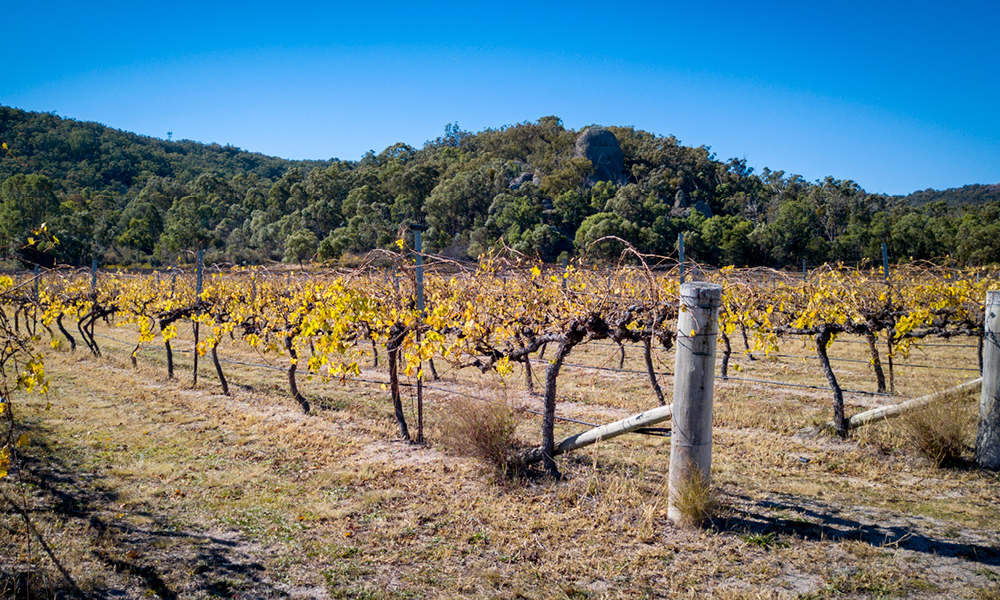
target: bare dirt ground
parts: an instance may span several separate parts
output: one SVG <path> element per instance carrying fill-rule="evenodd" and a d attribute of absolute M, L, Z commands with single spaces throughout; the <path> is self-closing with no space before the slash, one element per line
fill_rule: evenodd
<path fill-rule="evenodd" d="M 104 358 L 50 351 L 46 362 L 55 390 L 46 397 L 17 397 L 18 420 L 31 439 L 22 468 L 0 482 L 0 490 L 26 511 L 39 536 L 28 534 L 24 517 L 6 505 L 0 515 L 0 597 L 184 598 L 381 598 L 408 597 L 590 598 L 645 597 L 794 598 L 1000 598 L 1000 477 L 968 466 L 939 469 L 910 449 L 900 428 L 888 422 L 841 441 L 815 431 L 830 415 L 828 391 L 808 388 L 781 388 L 750 382 L 717 382 L 713 474 L 724 508 L 706 529 L 678 529 L 666 519 L 666 476 L 669 460 L 669 437 L 624 436 L 558 459 L 566 479 L 497 482 L 475 461 L 441 452 L 436 425 L 448 417 L 447 392 L 505 394 L 538 409 L 516 373 L 503 392 L 495 378 L 439 367 L 445 380 L 427 384 L 427 445 L 412 445 L 398 440 L 387 391 L 374 384 L 301 381 L 315 411 L 307 416 L 286 396 L 282 371 L 226 364 L 234 394 L 224 397 L 205 358 L 198 385 L 191 386 L 190 357 L 179 360 L 177 380 L 168 380 L 158 348 L 143 349 L 137 369 L 130 365 L 125 344 L 102 338 Z M 575 367 L 561 376 L 559 415 L 602 424 L 656 404 L 644 375 Z M 807 359 L 742 359 L 740 376 L 821 385 L 819 369 Z M 900 368 L 896 390 L 911 397 L 961 381 L 964 373 Z M 574 354 L 572 363 L 617 369 L 617 349 L 598 346 Z M 851 390 L 873 387 L 865 364 L 844 363 L 837 373 Z M 245 362 L 282 364 L 280 357 L 262 357 L 228 344 L 219 354 Z M 964 350 L 942 348 L 925 357 L 943 364 L 970 364 Z M 848 395 L 848 414 L 896 399 Z M 530 418 L 522 424 L 521 438 L 536 441 L 539 422 Z M 641 349 L 629 348 L 625 369 L 641 370 Z M 956 406 L 974 427 L 974 399 Z M 558 433 L 566 436 L 585 427 L 564 422 Z M 385 374 L 369 368 L 362 376 L 378 382 Z M 128 334 L 110 327 L 102 333 L 119 340 Z M 862 349 L 836 343 L 848 357 Z M 673 357 L 664 352 L 660 367 L 668 371 Z"/>

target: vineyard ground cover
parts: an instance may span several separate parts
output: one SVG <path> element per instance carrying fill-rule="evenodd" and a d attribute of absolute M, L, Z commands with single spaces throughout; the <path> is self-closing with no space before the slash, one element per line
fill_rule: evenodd
<path fill-rule="evenodd" d="M 998 593 L 1000 512 L 997 477 L 969 469 L 938 470 L 908 451 L 893 423 L 879 425 L 846 442 L 807 433 L 809 425 L 830 418 L 829 393 L 717 380 L 714 476 L 728 509 L 708 531 L 675 529 L 667 520 L 665 495 L 669 439 L 628 435 L 559 460 L 567 481 L 494 485 L 469 460 L 440 454 L 433 442 L 441 391 L 427 390 L 429 447 L 396 442 L 388 393 L 377 386 L 302 380 L 300 387 L 315 405 L 313 415 L 304 415 L 287 395 L 282 372 L 245 365 L 226 365 L 234 396 L 221 396 L 209 362 L 192 389 L 190 355 L 176 355 L 178 380 L 166 381 L 163 354 L 151 346 L 141 352 L 138 369 L 130 366 L 127 344 L 107 343 L 101 360 L 84 353 L 47 352 L 47 363 L 54 382 L 53 409 L 44 411 L 45 398 L 24 398 L 24 419 L 33 441 L 24 477 L 34 520 L 82 587 L 106 597 L 644 597 L 713 595 L 725 598 L 830 597 L 834 596 L 985 597 Z M 636 374 L 569 368 L 560 380 L 560 413 L 600 424 L 656 403 L 646 381 Z M 814 363 L 738 357 L 744 372 L 766 379 L 823 383 Z M 9 589 L 18 556 L 25 551 L 16 515 L 0 514 L 0 543 L 17 551 L 0 559 L 0 590 Z M 457 371 L 438 366 L 444 379 L 434 387 L 486 395 L 498 382 L 471 369 Z M 952 384 L 950 376 L 897 370 L 897 391 L 911 396 Z M 617 368 L 617 348 L 581 346 L 573 356 L 580 364 Z M 220 355 L 247 363 L 281 363 L 227 340 Z M 836 366 L 846 386 L 871 387 L 871 377 L 863 365 Z M 975 352 L 944 349 L 933 360 L 968 364 Z M 848 395 L 848 413 L 888 399 Z M 57 590 L 59 580 L 42 558 L 37 580 Z M 863 356 L 861 344 L 833 344 L 832 355 Z M 515 369 L 507 394 L 526 398 L 522 374 Z M 625 369 L 642 369 L 641 348 L 627 348 Z M 99 333 L 128 341 L 129 331 L 100 326 Z M 673 353 L 659 352 L 659 365 L 672 371 Z M 579 431 L 579 425 L 559 424 L 557 437 Z M 533 441 L 538 426 L 529 421 L 523 437 Z M 362 375 L 383 378 L 385 373 L 366 369 Z M 662 380 L 669 399 L 670 377 Z"/>

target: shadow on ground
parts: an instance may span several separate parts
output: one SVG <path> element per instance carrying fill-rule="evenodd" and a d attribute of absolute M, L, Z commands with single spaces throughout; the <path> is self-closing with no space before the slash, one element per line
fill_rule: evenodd
<path fill-rule="evenodd" d="M 712 525 L 719 530 L 753 534 L 775 534 L 790 535 L 813 541 L 860 541 L 875 547 L 891 547 L 937 556 L 959 558 L 989 566 L 1000 566 L 1000 548 L 971 540 L 950 540 L 931 534 L 932 524 L 919 517 L 905 517 L 870 511 L 870 520 L 864 518 L 866 512 L 861 509 L 854 510 L 791 495 L 780 495 L 767 500 L 754 501 L 745 497 L 734 495 L 732 505 L 741 505 L 748 508 L 738 508 L 725 518 L 717 520 Z"/>
<path fill-rule="evenodd" d="M 182 597 L 259 598 L 284 598 L 289 594 L 268 581 L 266 567 L 244 552 L 246 544 L 238 530 L 196 531 L 168 512 L 155 513 L 148 510 L 132 510 L 131 514 L 149 523 L 139 528 L 117 518 L 119 496 L 112 483 L 98 473 L 83 472 L 80 462 L 70 457 L 77 453 L 66 444 L 52 445 L 53 433 L 35 423 L 26 430 L 33 443 L 10 478 L 0 483 L 8 488 L 10 500 L 27 503 L 27 514 L 37 530 L 46 531 L 46 525 L 56 523 L 60 529 L 86 532 L 62 547 L 48 544 L 53 554 L 69 574 L 86 571 L 87 583 L 68 580 L 43 552 L 36 536 L 31 537 L 33 561 L 20 563 L 12 555 L 0 558 L 0 598 L 27 599 L 160 597 L 169 600 Z M 19 532 L 8 528 L 0 533 L 14 542 L 14 546 L 26 544 L 23 526 Z M 4 513 L 17 516 L 19 511 L 2 499 Z"/>

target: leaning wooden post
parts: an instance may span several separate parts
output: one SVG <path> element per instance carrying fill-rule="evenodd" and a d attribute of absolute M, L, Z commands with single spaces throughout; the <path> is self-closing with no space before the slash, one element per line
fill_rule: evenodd
<path fill-rule="evenodd" d="M 712 443 L 712 423 L 716 340 L 718 332 L 718 315 L 721 302 L 722 289 L 720 285 L 703 282 L 692 282 L 681 285 L 672 415 L 673 423 L 668 491 L 668 517 L 675 522 L 683 521 L 683 515 L 674 505 L 674 500 L 693 475 L 692 470 L 697 468 L 697 475 L 707 482 L 710 476 Z"/>
<path fill-rule="evenodd" d="M 976 443 L 975 462 L 982 467 L 995 470 L 1000 468 L 1000 291 L 989 291 L 987 294 L 984 323 L 982 385 L 980 404 L 980 418 Z"/>

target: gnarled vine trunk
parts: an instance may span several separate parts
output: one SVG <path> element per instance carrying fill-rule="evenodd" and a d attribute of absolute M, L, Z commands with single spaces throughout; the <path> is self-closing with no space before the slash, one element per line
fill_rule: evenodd
<path fill-rule="evenodd" d="M 826 329 L 822 329 L 815 337 L 816 347 L 820 362 L 826 376 L 834 393 L 834 425 L 838 436 L 842 438 L 846 438 L 848 429 L 844 411 L 843 394 L 835 375 L 830 364 L 827 352 L 827 346 L 831 339 L 831 332 Z"/>
<path fill-rule="evenodd" d="M 410 437 L 403 409 L 399 387 L 398 371 L 400 359 L 400 350 L 405 334 L 405 329 L 401 324 L 397 323 L 390 328 L 388 340 L 386 344 L 390 381 L 390 390 L 396 419 L 400 429 L 400 434 L 403 439 L 410 441 Z"/>
<path fill-rule="evenodd" d="M 290 365 L 288 371 L 289 388 L 293 397 L 306 414 L 310 412 L 310 405 L 303 395 L 299 392 L 296 381 L 296 374 L 298 361 L 298 357 L 292 339 L 292 335 L 285 336 L 285 345 L 290 357 Z"/>
<path fill-rule="evenodd" d="M 217 353 L 218 341 L 216 344 L 212 346 L 211 352 L 214 365 L 221 384 L 224 395 L 230 395 L 228 383 L 221 366 Z"/>
<path fill-rule="evenodd" d="M 867 331 L 866 336 L 870 351 L 871 361 L 876 377 L 878 389 L 878 393 L 886 393 L 886 382 L 879 355 L 876 344 L 876 338 L 873 332 Z"/>
<path fill-rule="evenodd" d="M 64 315 L 61 311 L 56 318 L 56 323 L 58 327 L 61 332 L 67 339 L 70 344 L 71 352 L 75 352 L 76 346 L 76 342 L 75 340 L 66 329 L 62 321 Z"/>
<path fill-rule="evenodd" d="M 731 344 L 728 335 L 727 336 L 724 330 L 719 332 L 723 342 L 723 352 L 721 364 L 721 375 L 724 379 L 728 377 L 728 367 L 731 355 Z"/>

